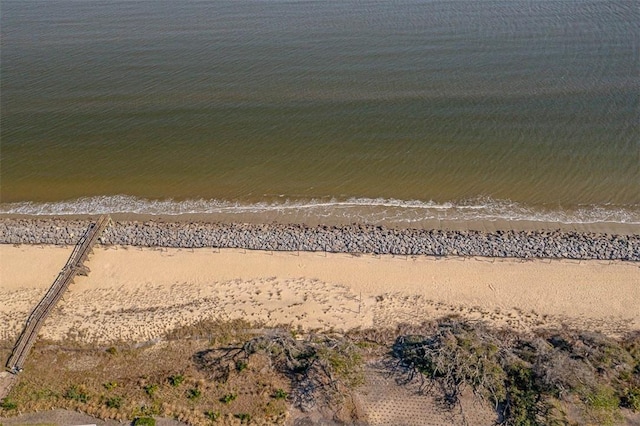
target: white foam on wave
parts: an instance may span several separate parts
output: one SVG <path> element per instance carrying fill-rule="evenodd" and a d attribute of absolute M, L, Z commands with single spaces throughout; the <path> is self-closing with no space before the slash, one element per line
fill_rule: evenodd
<path fill-rule="evenodd" d="M 640 206 L 588 205 L 565 209 L 559 208 L 533 207 L 506 200 L 495 200 L 487 197 L 457 202 L 438 203 L 429 201 L 370 198 L 286 200 L 277 202 L 244 203 L 219 200 L 196 199 L 180 201 L 170 200 L 150 200 L 126 195 L 86 197 L 68 201 L 50 202 L 21 202 L 0 204 L 0 214 L 47 215 L 89 215 L 127 213 L 151 215 L 216 214 L 269 214 L 271 219 L 295 219 L 335 217 L 357 222 L 370 223 L 382 222 L 391 223 L 417 223 L 430 220 L 465 221 L 495 221 L 500 220 L 576 224 L 607 223 L 640 224 Z"/>

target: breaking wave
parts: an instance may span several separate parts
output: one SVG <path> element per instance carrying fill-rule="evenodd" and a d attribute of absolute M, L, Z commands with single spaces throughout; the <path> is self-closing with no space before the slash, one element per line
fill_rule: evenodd
<path fill-rule="evenodd" d="M 506 200 L 495 200 L 487 197 L 457 202 L 436 203 L 432 201 L 404 200 L 376 198 L 350 198 L 341 200 L 336 198 L 276 201 L 251 203 L 198 199 L 179 201 L 170 199 L 162 200 L 151 200 L 125 195 L 86 197 L 68 201 L 50 202 L 21 202 L 0 204 L 0 214 L 45 215 L 82 215 L 115 214 L 174 215 L 197 214 L 239 215 L 246 214 L 265 215 L 265 220 L 292 221 L 318 220 L 329 218 L 362 223 L 414 224 L 432 220 L 455 221 L 496 221 L 501 220 L 572 224 L 607 223 L 640 224 L 640 205 L 621 206 L 609 205 L 588 205 L 566 208 L 534 207 Z"/>

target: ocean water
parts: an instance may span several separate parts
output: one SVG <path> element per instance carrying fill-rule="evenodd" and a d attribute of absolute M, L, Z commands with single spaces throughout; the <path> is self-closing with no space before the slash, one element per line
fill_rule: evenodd
<path fill-rule="evenodd" d="M 4 0 L 1 6 L 0 213 L 71 214 L 114 212 L 155 214 L 277 212 L 302 220 L 341 217 L 366 222 L 419 223 L 427 219 L 464 220 L 521 220 L 570 223 L 602 222 L 640 224 L 640 1 L 469 0 L 451 1 L 246 1 L 148 1 Z"/>

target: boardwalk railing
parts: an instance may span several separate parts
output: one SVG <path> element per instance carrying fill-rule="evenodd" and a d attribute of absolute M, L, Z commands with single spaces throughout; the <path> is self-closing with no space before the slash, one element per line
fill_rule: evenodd
<path fill-rule="evenodd" d="M 12 353 L 7 362 L 6 367 L 13 373 L 20 372 L 43 324 L 50 313 L 64 294 L 66 290 L 77 274 L 87 275 L 89 270 L 84 264 L 93 246 L 110 221 L 110 217 L 106 215 L 100 217 L 96 223 L 92 224 L 76 245 L 70 257 L 52 285 L 30 315 L 23 331 L 17 341 Z"/>

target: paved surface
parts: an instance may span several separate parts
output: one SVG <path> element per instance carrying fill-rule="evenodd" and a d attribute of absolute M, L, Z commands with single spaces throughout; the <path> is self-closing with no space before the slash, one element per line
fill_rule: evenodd
<path fill-rule="evenodd" d="M 82 413 L 66 410 L 59 409 L 35 413 L 24 414 L 19 416 L 6 418 L 0 418 L 0 422 L 3 426 L 34 425 L 57 425 L 61 426 L 80 425 L 113 426 L 123 426 L 123 423 L 115 420 L 108 420 L 104 421 Z M 185 424 L 171 419 L 160 418 L 156 418 L 156 426 L 186 426 Z"/>

